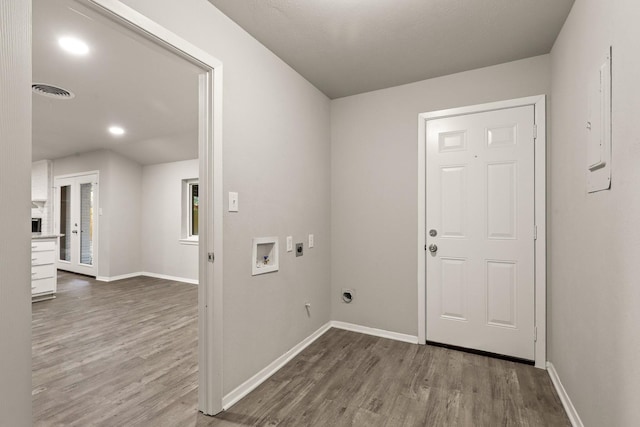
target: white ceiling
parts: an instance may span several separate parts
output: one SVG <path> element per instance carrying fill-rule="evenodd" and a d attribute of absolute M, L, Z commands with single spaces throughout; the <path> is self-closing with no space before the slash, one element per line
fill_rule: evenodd
<path fill-rule="evenodd" d="M 331 98 L 337 98 L 548 53 L 552 46 L 573 4 L 572 0 L 283 0 L 208 0 Z"/>
<path fill-rule="evenodd" d="M 33 160 L 52 159 L 100 149 L 109 149 L 143 164 L 151 164 L 198 158 L 197 126 L 198 121 L 198 68 L 74 2 L 67 0 L 33 0 L 33 82 L 56 85 L 75 93 L 75 98 L 70 100 L 57 100 L 33 94 Z M 72 56 L 59 48 L 58 37 L 71 35 L 83 39 L 91 50 L 87 56 Z M 110 125 L 119 125 L 126 129 L 126 135 L 115 137 L 106 131 Z"/>

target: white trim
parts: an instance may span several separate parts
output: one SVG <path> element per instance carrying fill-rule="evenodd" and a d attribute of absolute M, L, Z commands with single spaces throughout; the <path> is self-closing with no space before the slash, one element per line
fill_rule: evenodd
<path fill-rule="evenodd" d="M 274 374 L 292 359 L 330 329 L 333 322 L 327 322 L 326 324 L 285 353 L 232 391 L 223 397 L 223 409 L 227 410 L 236 403 L 256 388 Z"/>
<path fill-rule="evenodd" d="M 418 344 L 419 342 L 417 336 L 404 334 L 395 332 L 363 326 L 339 321 L 330 321 L 331 327 L 344 330 L 375 336 L 413 344 Z"/>
<path fill-rule="evenodd" d="M 535 241 L 535 323 L 537 339 L 535 346 L 535 367 L 545 370 L 547 361 L 546 348 L 546 318 L 547 314 L 546 305 L 547 298 L 546 293 L 546 250 L 546 173 L 546 97 L 543 95 L 533 99 L 535 112 L 535 123 L 537 127 L 537 132 L 535 144 L 535 224 L 537 228 L 537 237 Z"/>
<path fill-rule="evenodd" d="M 537 329 L 537 340 L 535 344 L 535 367 L 545 370 L 546 362 L 546 109 L 546 95 L 535 96 L 424 113 L 418 115 L 418 243 L 417 247 L 418 259 L 417 281 L 418 291 L 418 341 L 422 344 L 426 343 L 426 264 L 425 260 L 426 228 L 426 122 L 433 119 L 533 105 L 535 113 L 535 122 L 538 132 L 535 144 L 535 221 L 537 228 L 537 239 L 535 243 L 535 325 Z"/>
<path fill-rule="evenodd" d="M 100 171 L 98 170 L 95 170 L 91 171 L 86 171 L 67 174 L 60 175 L 56 175 L 54 176 L 54 180 L 59 179 L 71 178 L 84 176 L 89 175 L 99 175 Z"/>
<path fill-rule="evenodd" d="M 200 67 L 204 71 L 199 77 L 199 163 L 200 207 L 199 282 L 203 285 L 198 287 L 198 337 L 199 341 L 198 398 L 198 409 L 206 414 L 212 415 L 222 411 L 223 339 L 223 302 L 223 224 L 222 163 L 223 146 L 222 135 L 223 80 L 222 62 L 117 0 L 76 0 L 97 10 L 116 22 L 133 30 L 142 36 Z M 215 253 L 215 264 L 208 262 L 208 253 Z"/>
<path fill-rule="evenodd" d="M 199 239 L 196 237 L 198 236 L 193 236 L 189 238 L 183 238 L 179 239 L 179 243 L 182 245 L 186 245 L 197 246 L 199 243 Z"/>
<path fill-rule="evenodd" d="M 418 236 L 417 258 L 418 262 L 417 279 L 418 293 L 418 340 L 420 344 L 426 344 L 426 249 L 425 251 L 426 243 L 426 119 L 420 114 L 418 118 L 419 125 L 418 152 Z"/>
<path fill-rule="evenodd" d="M 145 277 L 157 278 L 167 280 L 181 282 L 185 283 L 198 285 L 198 280 L 167 275 L 149 272 L 135 272 L 121 275 L 108 277 L 109 276 L 97 276 L 96 279 L 97 281 L 106 282 L 110 282 L 144 276 Z"/>
<path fill-rule="evenodd" d="M 186 59 L 205 70 L 212 69 L 222 66 L 222 62 L 205 51 L 197 47 L 128 6 L 117 0 L 79 0 L 79 2 L 90 6 L 95 10 L 101 11 L 117 22 L 125 25 L 144 37 L 152 41 Z"/>
<path fill-rule="evenodd" d="M 573 427 L 585 427 L 581 420 L 576 409 L 573 404 L 562 383 L 554 366 L 551 362 L 547 362 L 547 371 L 569 419 Z"/>
<path fill-rule="evenodd" d="M 181 282 L 185 283 L 190 284 L 198 285 L 199 283 L 197 279 L 192 279 L 175 276 L 168 275 L 149 272 L 141 272 L 140 275 L 153 278 L 157 278 L 167 280 Z"/>
<path fill-rule="evenodd" d="M 97 281 L 106 282 L 112 282 L 127 279 L 141 276 L 144 273 L 140 272 L 133 272 L 135 273 L 131 273 L 115 276 L 97 276 L 96 279 Z"/>

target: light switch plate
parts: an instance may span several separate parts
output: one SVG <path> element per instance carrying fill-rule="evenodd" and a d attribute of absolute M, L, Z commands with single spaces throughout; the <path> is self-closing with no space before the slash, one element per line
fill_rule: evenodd
<path fill-rule="evenodd" d="M 228 204 L 229 206 L 228 208 L 229 212 L 238 212 L 238 193 L 236 192 L 229 192 L 229 200 Z"/>
<path fill-rule="evenodd" d="M 313 234 L 309 234 L 308 239 L 308 246 L 309 248 L 313 248 L 314 246 L 314 236 Z"/>
<path fill-rule="evenodd" d="M 293 250 L 293 243 L 292 236 L 287 236 L 286 241 L 286 251 L 288 252 L 292 252 Z"/>

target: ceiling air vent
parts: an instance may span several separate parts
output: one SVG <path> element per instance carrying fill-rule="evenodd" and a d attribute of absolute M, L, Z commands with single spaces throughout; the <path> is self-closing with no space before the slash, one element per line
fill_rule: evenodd
<path fill-rule="evenodd" d="M 75 94 L 62 88 L 50 85 L 38 83 L 32 85 L 32 90 L 37 94 L 53 98 L 65 100 L 71 99 L 75 97 Z"/>

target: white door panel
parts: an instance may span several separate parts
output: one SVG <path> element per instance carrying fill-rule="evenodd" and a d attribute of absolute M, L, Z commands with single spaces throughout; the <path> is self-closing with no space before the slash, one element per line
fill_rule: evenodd
<path fill-rule="evenodd" d="M 436 230 L 436 236 L 427 236 L 427 245 L 438 245 L 435 252 L 427 251 L 427 340 L 532 360 L 534 356 L 534 248 L 534 106 L 528 106 L 432 120 L 427 121 L 426 230 Z"/>

